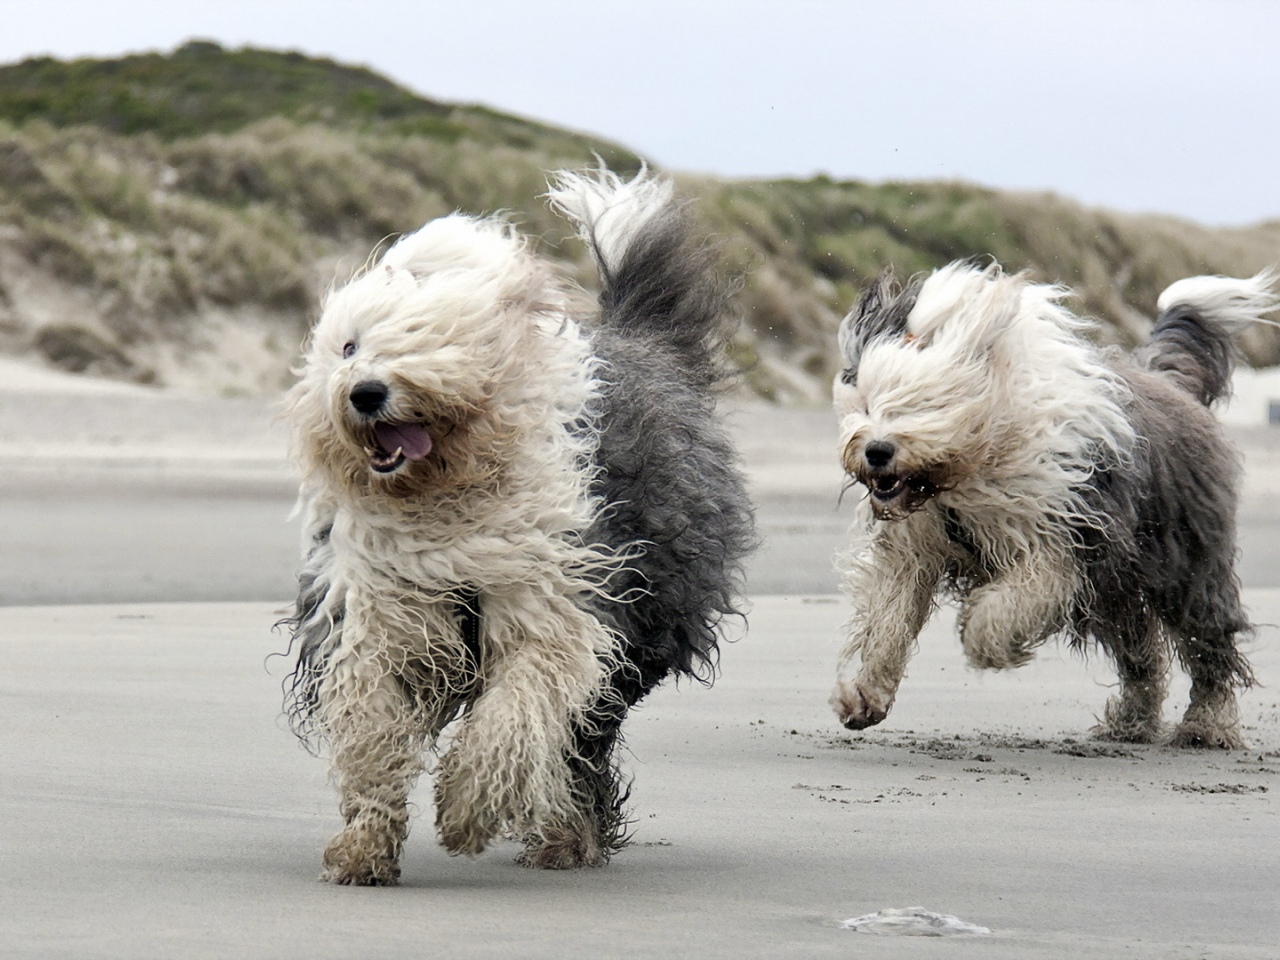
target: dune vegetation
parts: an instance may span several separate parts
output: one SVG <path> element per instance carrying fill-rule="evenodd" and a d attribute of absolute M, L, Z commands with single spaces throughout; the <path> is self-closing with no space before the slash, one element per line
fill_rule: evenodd
<path fill-rule="evenodd" d="M 370 71 L 292 53 L 224 48 L 197 40 L 171 53 L 68 62 L 42 58 L 0 68 L 0 352 L 31 356 L 66 370 L 229 393 L 264 395 L 279 391 L 326 288 L 360 268 L 378 245 L 447 211 L 507 212 L 546 254 L 564 260 L 584 285 L 592 283 L 584 252 L 542 199 L 547 171 L 604 162 L 625 174 L 638 169 L 643 159 L 620 145 L 481 107 L 440 103 L 412 94 Z M 1106 340 L 1127 345 L 1144 335 L 1157 292 L 1174 279 L 1197 272 L 1247 274 L 1280 261 L 1280 222 L 1239 229 L 1211 229 L 1177 219 L 1090 209 L 1061 197 L 1003 192 L 963 183 L 868 183 L 830 180 L 732 181 L 676 176 L 720 248 L 726 276 L 737 278 L 741 326 L 730 349 L 750 392 L 778 402 L 819 403 L 835 370 L 834 329 L 862 285 L 889 264 L 902 276 L 962 257 L 987 257 L 1077 290 L 1075 307 L 1100 318 Z M 1257 365 L 1280 361 L 1280 341 L 1269 328 L 1249 331 L 1245 351 Z"/>

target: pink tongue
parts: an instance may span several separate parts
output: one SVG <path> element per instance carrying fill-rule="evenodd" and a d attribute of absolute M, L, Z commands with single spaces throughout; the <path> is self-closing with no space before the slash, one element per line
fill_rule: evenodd
<path fill-rule="evenodd" d="M 427 455 L 432 450 L 432 439 L 427 429 L 420 424 L 408 423 L 396 424 L 380 422 L 375 425 L 375 434 L 379 443 L 387 453 L 392 454 L 399 448 L 408 460 L 415 460 Z"/>

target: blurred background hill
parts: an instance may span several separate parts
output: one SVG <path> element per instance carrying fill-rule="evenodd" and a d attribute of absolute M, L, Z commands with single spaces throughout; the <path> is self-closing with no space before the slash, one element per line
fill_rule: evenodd
<path fill-rule="evenodd" d="M 264 396 L 278 393 L 326 288 L 358 271 L 376 246 L 445 212 L 508 212 L 548 255 L 564 260 L 585 286 L 593 279 L 583 251 L 543 202 L 546 171 L 603 161 L 623 174 L 637 170 L 643 159 L 622 145 L 474 105 L 443 103 L 421 97 L 364 68 L 291 53 L 191 41 L 170 53 L 97 60 L 32 59 L 0 68 L 0 352 L 62 370 L 225 395 Z M 905 275 L 966 256 L 987 257 L 1079 291 L 1075 309 L 1099 317 L 1107 341 L 1130 345 L 1144 335 L 1160 289 L 1192 273 L 1250 274 L 1280 261 L 1280 221 L 1239 228 L 1209 228 L 1181 219 L 1093 209 L 1052 194 L 1015 193 L 955 182 L 872 183 L 829 180 L 730 180 L 675 174 L 721 251 L 726 274 L 743 278 L 739 301 L 745 322 L 731 349 L 749 393 L 787 404 L 821 403 L 836 367 L 834 329 L 862 286 L 886 264 Z M 1255 366 L 1280 362 L 1280 339 L 1270 327 L 1247 331 L 1244 348 Z"/>

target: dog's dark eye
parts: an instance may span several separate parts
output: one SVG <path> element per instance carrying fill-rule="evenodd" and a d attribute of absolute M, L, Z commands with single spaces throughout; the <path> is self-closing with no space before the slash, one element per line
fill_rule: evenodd
<path fill-rule="evenodd" d="M 344 359 L 349 358 L 356 352 L 356 343 L 353 341 L 348 341 L 344 346 L 342 350 L 342 355 Z"/>

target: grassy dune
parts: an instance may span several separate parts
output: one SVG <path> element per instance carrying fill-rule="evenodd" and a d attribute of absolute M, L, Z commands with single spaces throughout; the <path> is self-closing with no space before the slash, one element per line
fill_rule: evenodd
<path fill-rule="evenodd" d="M 474 106 L 442 104 L 416 96 L 366 70 L 292 54 L 191 43 L 174 52 L 103 61 L 36 60 L 0 68 L 0 352 L 35 355 L 60 368 L 231 393 L 271 393 L 287 382 L 289 364 L 327 286 L 359 268 L 375 245 L 444 212 L 506 210 L 546 253 L 565 260 L 586 285 L 592 281 L 585 254 L 543 202 L 546 170 L 590 165 L 597 155 L 622 173 L 637 169 L 641 158 L 616 144 Z M 1199 272 L 1245 274 L 1280 261 L 1280 223 L 1216 231 L 1172 218 L 1133 216 L 1086 208 L 1056 196 L 1005 193 L 961 183 L 864 183 L 827 180 L 750 182 L 681 177 L 681 185 L 722 250 L 725 273 L 741 278 L 742 327 L 731 348 L 751 391 L 779 402 L 819 402 L 835 369 L 833 330 L 861 286 L 886 264 L 904 275 L 966 256 L 987 257 L 1077 289 L 1080 309 L 1103 319 L 1105 339 L 1128 344 L 1143 336 L 1158 291 L 1178 277 Z M 1280 361 L 1280 340 L 1262 328 L 1248 333 L 1246 353 L 1258 365 Z"/>

